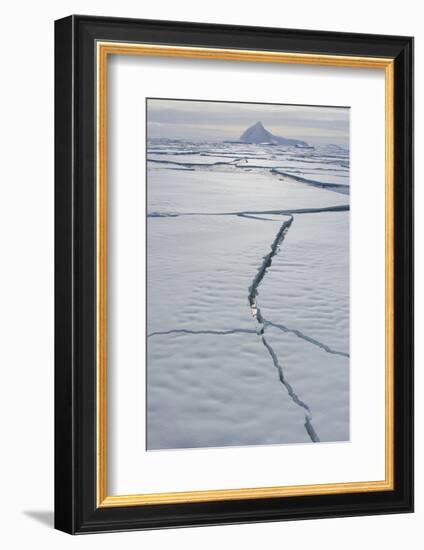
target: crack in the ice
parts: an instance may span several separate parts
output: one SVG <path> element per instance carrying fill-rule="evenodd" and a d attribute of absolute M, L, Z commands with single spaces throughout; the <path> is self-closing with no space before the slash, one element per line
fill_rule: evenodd
<path fill-rule="evenodd" d="M 331 191 L 346 195 L 350 193 L 350 189 L 349 185 L 326 182 L 322 182 L 317 180 L 314 180 L 295 175 L 292 173 L 286 172 L 280 169 L 274 168 L 270 170 L 271 174 L 277 175 L 281 175 L 292 179 L 298 182 L 315 187 L 322 188 Z"/>
<path fill-rule="evenodd" d="M 201 330 L 179 329 L 173 329 L 166 331 L 156 331 L 148 334 L 147 337 L 175 334 L 180 334 L 203 335 L 229 335 L 243 333 L 251 334 L 255 334 L 257 332 L 253 329 L 243 329 L 239 329 L 223 330 Z"/>
<path fill-rule="evenodd" d="M 249 289 L 249 293 L 248 297 L 251 310 L 254 317 L 262 326 L 261 334 L 263 334 L 264 328 L 264 321 L 260 309 L 257 304 L 258 287 L 262 281 L 267 271 L 272 264 L 272 260 L 274 256 L 278 251 L 280 246 L 283 241 L 286 234 L 293 221 L 293 215 L 288 220 L 284 221 L 271 245 L 271 250 L 263 259 L 263 261 Z"/>
<path fill-rule="evenodd" d="M 287 391 L 294 403 L 305 410 L 305 428 L 312 442 L 320 442 L 319 437 L 312 425 L 312 414 L 308 405 L 297 396 L 289 382 L 285 379 L 284 372 L 273 349 L 266 339 L 262 333 L 261 340 L 268 351 L 278 372 L 280 381 Z"/>
<path fill-rule="evenodd" d="M 179 166 L 187 168 L 209 168 L 219 166 L 237 166 L 235 163 L 242 159 L 237 158 L 231 161 L 219 161 L 208 163 L 183 162 L 167 160 L 160 159 L 156 159 L 148 158 L 148 162 L 163 164 Z"/>
<path fill-rule="evenodd" d="M 248 299 L 252 315 L 259 325 L 258 333 L 264 346 L 267 350 L 279 375 L 279 379 L 281 383 L 285 388 L 293 402 L 305 410 L 305 428 L 312 442 L 319 442 L 320 440 L 312 425 L 312 414 L 308 405 L 298 397 L 290 383 L 286 380 L 283 368 L 279 362 L 276 354 L 272 347 L 265 338 L 265 329 L 267 323 L 262 314 L 257 302 L 258 288 L 267 272 L 272 264 L 273 257 L 277 254 L 284 239 L 294 219 L 291 214 L 289 219 L 283 222 L 271 246 L 271 251 L 264 257 L 261 265 L 249 288 Z"/>
<path fill-rule="evenodd" d="M 245 211 L 223 212 L 184 212 L 180 213 L 176 212 L 149 212 L 146 217 L 155 218 L 178 217 L 183 216 L 237 216 L 244 217 L 260 215 L 286 215 L 290 216 L 294 214 L 309 214 L 316 213 L 335 212 L 348 211 L 350 208 L 348 203 L 343 205 L 337 205 L 325 207 L 289 209 L 285 210 Z"/>
<path fill-rule="evenodd" d="M 315 166 L 311 168 L 302 169 L 301 167 L 281 166 L 276 166 L 273 168 L 277 169 L 288 170 L 290 174 L 291 172 L 296 173 L 309 173 L 318 171 L 329 172 L 337 172 L 341 174 L 341 177 L 348 177 L 349 172 L 347 169 L 335 168 L 324 168 Z"/>
<path fill-rule="evenodd" d="M 236 329 L 220 330 L 204 329 L 199 330 L 183 329 L 172 329 L 165 331 L 155 331 L 147 334 L 147 338 L 158 336 L 176 334 L 203 335 L 222 335 L 245 334 L 257 334 L 257 330 L 252 329 L 234 328 Z M 272 322 L 264 319 L 264 325 L 274 327 L 286 333 L 290 333 L 303 340 L 315 346 L 328 353 L 338 355 L 349 358 L 349 354 L 345 352 L 335 350 L 323 343 L 307 335 L 296 329 L 292 329 L 284 325 Z"/>
<path fill-rule="evenodd" d="M 264 221 L 278 221 L 272 218 L 265 218 L 254 215 L 244 213 L 237 214 L 237 216 L 241 217 L 246 218 Z"/>
<path fill-rule="evenodd" d="M 349 353 L 332 349 L 332 348 L 325 344 L 307 335 L 296 329 L 289 328 L 284 325 L 265 320 L 264 323 L 267 326 L 271 326 L 276 328 L 286 333 L 290 333 L 306 341 L 311 344 L 316 346 L 328 353 L 343 356 L 348 358 L 350 357 Z"/>

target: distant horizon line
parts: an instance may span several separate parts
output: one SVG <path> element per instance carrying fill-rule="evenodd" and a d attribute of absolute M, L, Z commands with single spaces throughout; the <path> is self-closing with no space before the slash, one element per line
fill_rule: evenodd
<path fill-rule="evenodd" d="M 234 139 L 226 138 L 221 139 L 215 138 L 197 138 L 165 137 L 151 137 L 147 136 L 147 140 L 161 140 L 174 141 L 197 142 L 215 142 L 230 143 L 250 145 L 267 145 L 283 147 L 296 147 L 294 146 L 284 145 L 280 144 L 276 144 L 268 142 L 256 143 L 252 143 L 235 138 Z M 349 149 L 348 146 L 338 144 L 333 142 L 317 144 L 308 145 L 313 147 L 326 146 L 331 146 L 338 147 L 344 149 Z M 296 138 L 286 138 L 289 139 L 298 139 Z M 298 148 L 302 148 L 300 145 Z"/>

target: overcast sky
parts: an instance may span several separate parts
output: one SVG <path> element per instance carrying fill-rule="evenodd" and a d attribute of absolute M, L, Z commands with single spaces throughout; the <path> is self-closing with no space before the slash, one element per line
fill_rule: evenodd
<path fill-rule="evenodd" d="M 244 130 L 260 120 L 267 130 L 278 136 L 301 139 L 312 145 L 335 143 L 333 144 L 349 147 L 349 108 L 343 108 L 279 105 L 217 102 L 147 99 L 147 110 L 148 138 L 162 138 L 204 140 L 217 140 L 238 139 Z"/>

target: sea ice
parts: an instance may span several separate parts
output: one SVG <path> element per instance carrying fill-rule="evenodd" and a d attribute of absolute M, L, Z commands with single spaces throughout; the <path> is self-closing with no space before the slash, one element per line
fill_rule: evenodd
<path fill-rule="evenodd" d="M 148 145 L 147 201 L 147 449 L 160 449 L 221 446 L 284 444 L 349 440 L 349 152 L 341 148 L 327 147 L 305 150 L 277 145 L 234 143 L 187 143 L 169 140 L 156 140 Z M 258 283 L 254 295 L 256 302 L 251 301 L 254 282 Z"/>

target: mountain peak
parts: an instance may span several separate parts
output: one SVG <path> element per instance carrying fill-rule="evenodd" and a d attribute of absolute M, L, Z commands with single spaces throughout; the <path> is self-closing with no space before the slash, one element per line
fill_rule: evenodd
<path fill-rule="evenodd" d="M 255 143 L 268 142 L 272 141 L 273 135 L 269 132 L 268 132 L 260 121 L 258 121 L 253 125 L 246 129 L 241 136 L 240 139 L 247 142 L 251 143 Z"/>
<path fill-rule="evenodd" d="M 268 143 L 285 145 L 292 146 L 307 146 L 307 143 L 303 141 L 295 139 L 291 139 L 274 135 L 265 128 L 261 121 L 259 121 L 254 124 L 245 130 L 240 137 L 240 140 L 249 143 Z"/>

